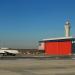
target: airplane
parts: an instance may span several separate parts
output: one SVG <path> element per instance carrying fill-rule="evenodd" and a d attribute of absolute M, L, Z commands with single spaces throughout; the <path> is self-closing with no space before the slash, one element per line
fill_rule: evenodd
<path fill-rule="evenodd" d="M 18 50 L 12 50 L 8 48 L 1 48 L 0 51 L 0 55 L 3 56 L 15 56 L 20 53 L 19 52 Z"/>

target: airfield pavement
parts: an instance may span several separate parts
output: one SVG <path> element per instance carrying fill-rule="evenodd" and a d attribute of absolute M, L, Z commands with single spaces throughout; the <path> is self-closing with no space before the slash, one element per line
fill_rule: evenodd
<path fill-rule="evenodd" d="M 44 60 L 36 59 L 17 59 L 15 60 L 0 60 L 0 75 L 75 75 L 75 60 L 50 60 L 48 59 L 46 60 L 42 59 Z"/>

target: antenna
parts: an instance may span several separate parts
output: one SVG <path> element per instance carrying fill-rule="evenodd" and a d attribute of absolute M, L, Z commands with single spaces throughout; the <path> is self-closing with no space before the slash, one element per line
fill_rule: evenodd
<path fill-rule="evenodd" d="M 68 23 L 70 23 L 70 16 L 68 16 L 67 19 Z"/>

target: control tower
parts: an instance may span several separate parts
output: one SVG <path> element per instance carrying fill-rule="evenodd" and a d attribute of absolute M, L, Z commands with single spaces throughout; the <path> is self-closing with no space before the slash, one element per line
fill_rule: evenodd
<path fill-rule="evenodd" d="M 70 37 L 70 27 L 71 29 L 70 24 L 70 20 L 68 19 L 65 24 L 65 35 L 66 37 Z"/>

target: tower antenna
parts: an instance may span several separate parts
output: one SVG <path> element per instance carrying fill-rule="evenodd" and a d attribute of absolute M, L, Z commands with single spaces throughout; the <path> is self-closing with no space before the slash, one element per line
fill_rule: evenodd
<path fill-rule="evenodd" d="M 68 16 L 67 19 L 68 23 L 70 23 L 70 16 Z"/>

